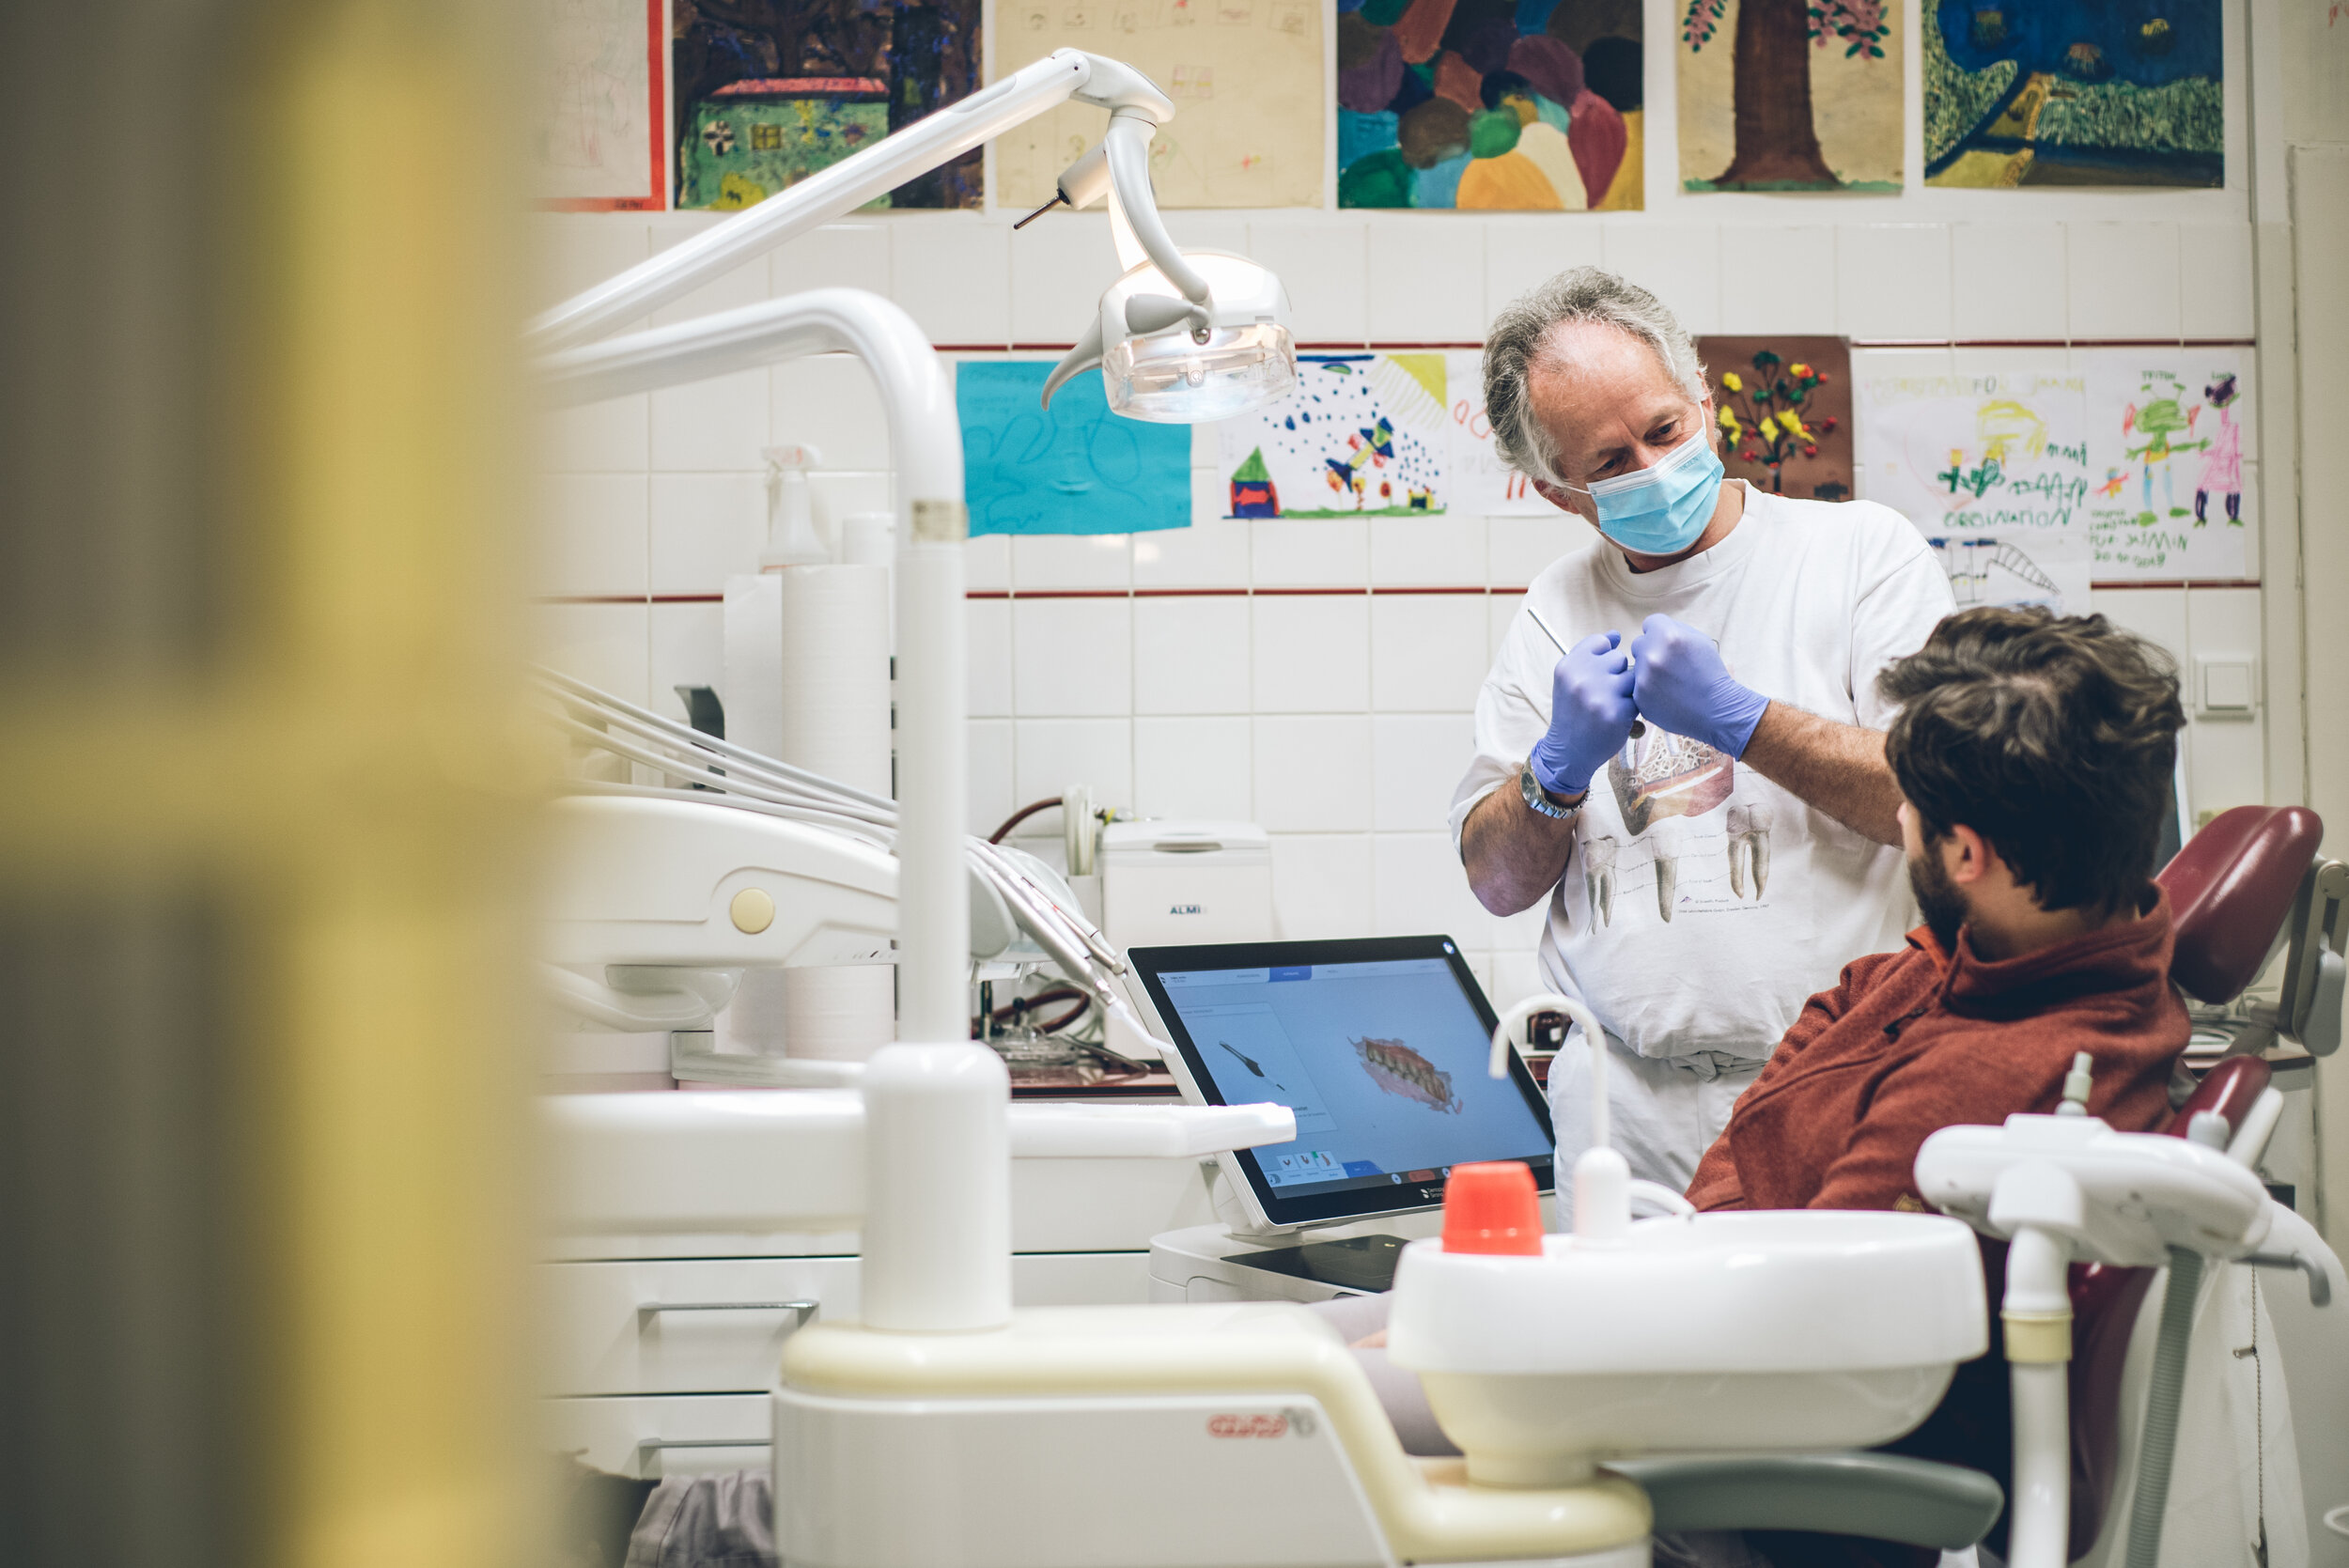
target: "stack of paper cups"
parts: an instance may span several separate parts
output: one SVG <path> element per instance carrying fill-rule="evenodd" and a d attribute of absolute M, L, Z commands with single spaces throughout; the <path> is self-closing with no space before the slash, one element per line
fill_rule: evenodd
<path fill-rule="evenodd" d="M 881 564 L 797 566 L 781 572 L 782 760 L 883 797 L 891 796 L 890 571 Z M 894 1036 L 894 969 L 891 966 L 802 968 L 788 972 L 785 986 L 786 1053 L 795 1058 L 862 1061 Z"/>

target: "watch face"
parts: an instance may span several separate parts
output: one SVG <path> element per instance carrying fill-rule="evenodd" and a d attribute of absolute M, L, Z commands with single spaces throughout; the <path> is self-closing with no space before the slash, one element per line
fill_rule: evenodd
<path fill-rule="evenodd" d="M 1521 794 L 1527 804 L 1536 812 L 1547 815 L 1559 816 L 1564 815 L 1562 809 L 1549 801 L 1529 766 L 1520 769 L 1520 786 Z"/>

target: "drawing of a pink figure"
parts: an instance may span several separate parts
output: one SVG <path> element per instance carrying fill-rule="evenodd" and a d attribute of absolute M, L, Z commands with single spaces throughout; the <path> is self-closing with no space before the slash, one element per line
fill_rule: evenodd
<path fill-rule="evenodd" d="M 2205 389 L 2205 404 L 2218 411 L 2218 426 L 2204 455 L 2194 499 L 2194 514 L 2197 526 L 2204 525 L 2207 498 L 2214 490 L 2223 495 L 2226 514 L 2231 524 L 2240 524 L 2241 480 L 2240 427 L 2232 421 L 2231 405 L 2240 396 L 2235 376 L 2226 374 Z"/>

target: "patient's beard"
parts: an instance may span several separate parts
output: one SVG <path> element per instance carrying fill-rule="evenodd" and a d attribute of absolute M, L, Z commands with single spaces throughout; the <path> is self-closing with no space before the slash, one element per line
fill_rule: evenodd
<path fill-rule="evenodd" d="M 1921 917 L 1944 955 L 1954 955 L 1957 936 L 1968 914 L 1968 906 L 1930 844 L 1923 855 L 1908 858 L 1908 877 Z"/>

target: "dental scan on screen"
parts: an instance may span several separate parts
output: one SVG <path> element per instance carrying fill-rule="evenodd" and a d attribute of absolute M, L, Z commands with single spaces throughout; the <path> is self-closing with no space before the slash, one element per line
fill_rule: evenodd
<path fill-rule="evenodd" d="M 1493 1020 L 1442 938 L 1361 942 L 1285 943 L 1136 950 L 1132 955 L 1204 1097 L 1227 1104 L 1268 1099 L 1290 1107 L 1299 1129 L 1295 1141 L 1248 1151 L 1242 1160 L 1277 1224 L 1388 1211 L 1428 1203 L 1454 1165 L 1482 1160 L 1522 1159 L 1547 1188 L 1553 1142 L 1538 1099 L 1516 1075 L 1496 1081 L 1486 1071 Z"/>

